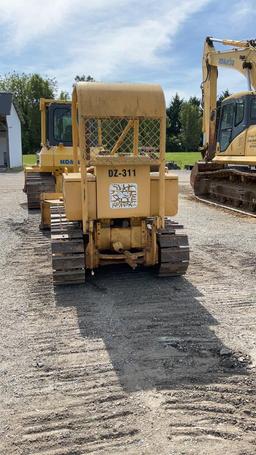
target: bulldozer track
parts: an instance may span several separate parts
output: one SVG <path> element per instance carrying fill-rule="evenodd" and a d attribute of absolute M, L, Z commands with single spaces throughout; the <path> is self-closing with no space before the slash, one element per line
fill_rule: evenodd
<path fill-rule="evenodd" d="M 72 284 L 85 283 L 85 258 L 83 233 L 79 222 L 72 222 L 67 220 L 63 203 L 60 203 L 51 207 L 51 239 L 52 257 L 53 281 L 55 285 Z"/>
<path fill-rule="evenodd" d="M 46 192 L 55 192 L 55 180 L 54 176 L 50 173 L 30 172 L 26 172 L 26 178 L 24 190 L 27 194 L 27 201 L 29 209 L 40 209 L 40 197 L 41 193 Z"/>
<path fill-rule="evenodd" d="M 55 285 L 76 284 L 85 283 L 85 249 L 82 229 L 80 223 L 68 221 L 65 214 L 64 204 L 61 202 L 51 207 L 51 239 L 52 257 L 53 281 Z M 165 229 L 160 230 L 157 234 L 157 238 L 159 254 L 158 277 L 169 277 L 182 275 L 186 273 L 189 263 L 189 247 L 187 234 L 179 233 L 183 228 L 183 226 L 174 221 L 167 219 Z"/>
<path fill-rule="evenodd" d="M 176 222 L 167 219 L 165 229 L 160 230 L 157 234 L 157 239 L 159 251 L 159 259 L 158 276 L 163 277 L 173 276 L 177 276 L 185 274 L 187 270 L 189 263 L 189 246 L 187 234 L 179 233 L 175 230 L 182 231 L 183 227 Z"/>
<path fill-rule="evenodd" d="M 239 209 L 225 204 L 223 204 L 209 200 L 210 199 L 205 199 L 198 196 L 194 195 L 195 199 L 199 201 L 215 207 L 219 207 L 220 208 L 229 210 L 236 213 L 254 218 L 256 218 L 256 214 L 249 211 Z"/>

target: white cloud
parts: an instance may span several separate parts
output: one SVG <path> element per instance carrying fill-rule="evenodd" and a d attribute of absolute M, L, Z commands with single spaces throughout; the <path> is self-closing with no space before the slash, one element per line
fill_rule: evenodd
<path fill-rule="evenodd" d="M 39 53 L 44 49 L 45 60 L 38 63 L 34 70 L 47 73 L 57 77 L 61 88 L 70 91 L 75 74 L 91 74 L 98 80 L 121 80 L 129 78 L 135 79 L 137 74 L 143 75 L 148 81 L 148 73 L 155 74 L 155 80 L 163 80 L 167 77 L 166 73 L 172 61 L 175 69 L 175 54 L 179 53 L 179 46 L 176 42 L 175 51 L 171 51 L 173 42 L 182 25 L 191 17 L 214 0 L 135 0 L 78 0 L 45 0 L 41 3 L 36 0 L 0 0 L 0 22 L 6 31 L 6 40 L 1 45 L 0 53 L 8 55 L 12 52 L 18 56 L 30 49 L 31 45 L 39 49 Z M 33 68 L 33 58 L 28 66 Z"/>
<path fill-rule="evenodd" d="M 80 14 L 89 13 L 96 10 L 105 8 L 114 4 L 121 3 L 116 0 L 94 0 L 90 2 L 86 0 L 45 0 L 41 1 L 35 0 L 0 0 L 0 23 L 7 26 L 7 31 L 6 40 L 8 45 L 16 50 L 20 50 L 25 46 L 31 44 L 33 39 L 48 39 L 49 36 L 57 34 L 60 27 L 69 25 L 69 21 L 72 16 L 79 16 Z"/>
<path fill-rule="evenodd" d="M 128 2 L 122 13 L 122 18 L 110 18 L 110 24 L 105 22 L 102 27 L 89 26 L 85 28 L 85 33 L 73 42 L 68 51 L 70 59 L 67 67 L 58 71 L 57 78 L 65 84 L 70 78 L 70 67 L 74 73 L 91 73 L 99 80 L 110 79 L 114 80 L 125 73 L 128 68 L 130 74 L 135 73 L 140 69 L 153 71 L 160 76 L 164 69 L 167 62 L 171 61 L 174 57 L 171 53 L 170 48 L 172 41 L 180 28 L 189 17 L 207 4 L 210 0 L 175 0 L 171 1 L 163 0 L 159 2 L 151 2 L 147 8 L 146 2 L 137 3 L 137 15 L 130 24 L 128 10 L 133 7 L 133 2 Z M 170 55 L 165 52 L 169 47 Z M 53 68 L 53 73 L 56 73 L 56 68 Z"/>
<path fill-rule="evenodd" d="M 213 6 L 216 0 L 54 0 L 0 0 L 1 45 L 0 50 L 2 71 L 7 72 L 13 69 L 30 72 L 36 71 L 57 77 L 60 89 L 71 90 L 73 79 L 76 74 L 91 74 L 98 80 L 119 80 L 160 81 L 164 87 L 168 99 L 178 91 L 182 97 L 189 97 L 191 93 L 200 96 L 201 66 L 201 51 L 197 43 L 193 44 L 193 52 L 198 54 L 191 67 L 186 43 L 183 48 L 179 47 L 177 37 L 185 23 L 184 32 L 192 34 L 186 38 L 193 40 L 193 29 L 189 25 L 189 19 L 205 8 L 208 4 Z M 247 31 L 247 24 L 255 21 L 254 0 L 233 0 L 232 7 L 219 4 L 220 9 L 216 11 L 216 17 L 212 15 L 212 23 L 218 25 L 215 34 L 224 33 L 220 18 L 225 8 L 230 8 L 226 20 L 233 34 L 227 37 L 239 39 L 250 37 L 241 35 Z M 233 71 L 220 73 L 218 84 L 219 91 L 229 88 L 232 92 L 246 87 L 246 81 Z M 213 28 L 211 24 L 201 24 L 203 30 Z M 12 68 L 7 67 L 12 60 Z M 198 33 L 194 39 L 198 39 Z"/>
<path fill-rule="evenodd" d="M 243 21 L 245 21 L 252 18 L 252 12 L 254 11 L 255 7 L 255 1 L 253 0 L 239 0 L 234 3 L 233 7 L 230 11 L 230 19 L 233 24 L 237 26 L 242 26 L 243 28 L 246 22 Z"/>
<path fill-rule="evenodd" d="M 17 0 L 0 0 L 0 21 L 3 25 L 7 25 L 6 44 L 17 50 L 20 49 L 25 45 L 31 43 L 31 40 L 45 34 L 47 35 L 51 29 L 55 27 L 57 28 L 65 19 L 68 14 L 70 6 L 70 2 L 66 0 L 56 0 L 53 2 L 46 0 L 39 2 L 32 0 L 21 1 Z"/>

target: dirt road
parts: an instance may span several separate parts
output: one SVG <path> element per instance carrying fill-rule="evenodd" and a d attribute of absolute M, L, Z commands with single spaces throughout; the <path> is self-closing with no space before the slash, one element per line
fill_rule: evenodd
<path fill-rule="evenodd" d="M 0 238 L 1 244 L 0 267 L 1 280 L 0 299 L 1 306 L 0 387 L 0 455 L 80 455 L 84 454 L 217 455 L 256 455 L 256 324 L 256 221 L 228 213 L 193 201 L 189 189 L 187 173 L 181 172 L 180 220 L 187 226 L 192 250 L 190 268 L 185 278 L 159 279 L 151 272 L 139 270 L 135 272 L 126 267 L 100 270 L 86 285 L 53 290 L 51 274 L 49 238 L 38 230 L 39 213 L 27 214 L 24 196 L 22 192 L 22 174 L 0 174 Z"/>

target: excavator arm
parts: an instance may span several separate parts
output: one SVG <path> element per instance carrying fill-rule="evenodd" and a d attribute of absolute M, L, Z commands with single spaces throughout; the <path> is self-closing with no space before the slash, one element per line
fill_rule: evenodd
<path fill-rule="evenodd" d="M 205 43 L 202 63 L 203 77 L 203 81 L 201 85 L 202 93 L 203 117 L 203 123 L 202 127 L 203 133 L 203 152 L 205 160 L 209 161 L 214 157 L 216 149 L 216 115 L 217 91 L 218 67 L 230 68 L 240 72 L 247 78 L 248 84 L 248 90 L 256 90 L 256 40 L 238 41 L 218 39 L 207 37 Z M 224 51 L 217 51 L 214 46 L 215 41 L 225 46 L 233 46 L 232 50 Z"/>

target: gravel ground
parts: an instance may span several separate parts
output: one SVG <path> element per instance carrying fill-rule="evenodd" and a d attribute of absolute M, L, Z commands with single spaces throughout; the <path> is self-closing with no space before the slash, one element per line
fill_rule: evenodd
<path fill-rule="evenodd" d="M 256 341 L 255 337 L 256 295 L 255 269 L 256 265 L 256 220 L 211 207 L 193 200 L 188 183 L 189 173 L 180 171 L 181 188 L 179 220 L 186 226 L 191 246 L 191 263 L 186 277 L 157 279 L 152 271 L 138 270 L 134 272 L 125 267 L 102 269 L 84 286 L 67 287 L 55 290 L 52 286 L 49 238 L 38 230 L 39 214 L 35 212 L 28 215 L 22 188 L 23 174 L 0 174 L 0 238 L 1 244 L 0 267 L 1 279 L 0 300 L 1 304 L 0 385 L 0 455 L 11 455 L 154 454 L 169 455 L 256 455 L 256 437 L 255 383 L 256 375 Z"/>

